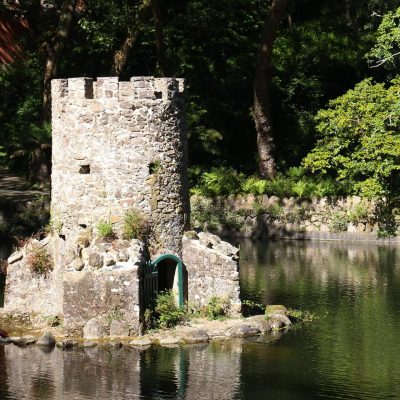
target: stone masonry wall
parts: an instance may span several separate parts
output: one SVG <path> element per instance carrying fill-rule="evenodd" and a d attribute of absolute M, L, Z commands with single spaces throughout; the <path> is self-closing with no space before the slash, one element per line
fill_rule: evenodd
<path fill-rule="evenodd" d="M 52 177 L 52 198 L 51 209 L 53 224 L 61 229 L 60 233 L 65 235 L 67 244 L 74 242 L 74 238 L 87 228 L 95 229 L 100 220 L 109 221 L 121 232 L 124 215 L 131 208 L 137 209 L 152 221 L 154 237 L 151 250 L 155 254 L 169 252 L 181 254 L 181 237 L 188 222 L 189 206 L 187 182 L 187 142 L 184 116 L 183 81 L 170 78 L 136 77 L 127 82 L 119 82 L 117 77 L 93 79 L 86 78 L 60 79 L 52 81 L 52 128 L 53 132 Z"/>
<path fill-rule="evenodd" d="M 239 249 L 222 240 L 218 237 L 209 233 L 189 231 L 184 234 L 182 242 L 183 244 L 182 256 L 183 262 L 186 269 L 188 285 L 187 288 L 189 304 L 196 308 L 200 308 L 207 305 L 213 296 L 230 301 L 230 313 L 234 315 L 241 312 L 238 255 Z"/>
<path fill-rule="evenodd" d="M 192 226 L 197 229 L 202 229 L 214 232 L 222 236 L 246 237 L 283 238 L 317 240 L 354 240 L 369 241 L 384 240 L 394 242 L 400 242 L 400 215 L 397 208 L 393 214 L 393 220 L 389 219 L 384 209 L 380 209 L 376 202 L 355 196 L 332 198 L 279 198 L 275 196 L 259 195 L 234 195 L 226 197 L 206 198 L 192 195 L 191 202 L 191 210 Z M 384 238 L 380 231 L 385 230 L 385 222 L 397 227 L 397 235 Z"/>

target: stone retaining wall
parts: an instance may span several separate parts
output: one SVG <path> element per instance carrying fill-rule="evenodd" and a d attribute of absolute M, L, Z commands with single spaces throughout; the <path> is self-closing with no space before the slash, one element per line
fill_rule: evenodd
<path fill-rule="evenodd" d="M 400 226 L 400 215 L 396 214 L 396 210 L 391 214 L 384 215 L 378 204 L 372 201 L 355 196 L 344 198 L 286 198 L 280 199 L 274 196 L 237 195 L 225 197 L 211 198 L 192 196 L 191 201 L 193 227 L 211 231 L 222 236 L 247 237 L 254 237 L 319 240 L 334 240 L 381 241 L 400 242 L 399 232 L 395 235 L 388 235 L 386 229 Z"/>

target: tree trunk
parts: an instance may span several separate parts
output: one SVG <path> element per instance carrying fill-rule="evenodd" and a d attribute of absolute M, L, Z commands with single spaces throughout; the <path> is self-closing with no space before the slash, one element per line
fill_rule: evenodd
<path fill-rule="evenodd" d="M 111 70 L 111 75 L 119 76 L 124 69 L 126 65 L 127 59 L 130 51 L 134 45 L 136 41 L 139 34 L 139 27 L 134 31 L 130 28 L 128 28 L 127 35 L 120 49 L 115 52 L 113 59 L 113 64 Z"/>
<path fill-rule="evenodd" d="M 165 55 L 164 36 L 161 9 L 159 0 L 151 0 L 151 4 L 154 22 L 155 33 L 156 45 L 156 50 L 158 65 L 160 72 L 162 76 L 166 76 L 168 74 L 167 69 L 167 64 Z"/>
<path fill-rule="evenodd" d="M 115 53 L 113 59 L 113 63 L 111 69 L 111 74 L 114 75 L 119 76 L 125 68 L 130 50 L 132 49 L 136 41 L 139 36 L 142 26 L 149 18 L 151 14 L 150 5 L 150 0 L 143 0 L 138 9 L 138 11 L 132 26 L 128 28 L 126 37 L 122 45 Z"/>
<path fill-rule="evenodd" d="M 276 170 L 274 155 L 274 133 L 271 119 L 270 100 L 270 87 L 273 44 L 276 38 L 279 25 L 284 15 L 289 0 L 273 0 L 270 11 L 267 16 L 262 35 L 261 43 L 259 48 L 255 71 L 254 90 L 254 118 L 257 135 L 258 161 L 259 173 L 261 177 L 271 179 L 275 176 Z"/>
<path fill-rule="evenodd" d="M 59 59 L 61 51 L 64 46 L 69 34 L 70 26 L 76 2 L 76 0 L 64 0 L 62 4 L 59 21 L 54 37 L 51 43 L 49 43 L 47 50 L 47 57 L 45 65 L 44 77 L 43 108 L 43 112 L 44 120 L 47 121 L 51 119 L 51 80 L 56 77 Z"/>

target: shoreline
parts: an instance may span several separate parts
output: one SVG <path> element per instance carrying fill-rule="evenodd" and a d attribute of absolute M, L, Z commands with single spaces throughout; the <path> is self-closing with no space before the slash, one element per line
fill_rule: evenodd
<path fill-rule="evenodd" d="M 84 336 L 71 335 L 64 331 L 62 327 L 49 327 L 45 328 L 25 327 L 20 326 L 16 329 L 10 329 L 6 338 L 0 338 L 0 344 L 14 344 L 20 347 L 35 345 L 46 347 L 52 347 L 56 346 L 64 350 L 76 347 L 92 347 L 104 345 L 122 347 L 124 346 L 146 348 L 152 345 L 159 345 L 164 346 L 193 344 L 254 337 L 263 335 L 277 341 L 282 334 L 290 329 L 295 321 L 288 318 L 286 308 L 282 306 L 273 306 L 270 313 L 246 317 L 241 317 L 211 320 L 204 318 L 194 318 L 182 325 L 178 325 L 173 328 L 150 331 L 140 336 L 111 336 L 98 338 L 90 335 Z M 7 331 L 7 326 L 5 325 L 1 327 Z M 42 342 L 44 337 L 46 345 Z"/>

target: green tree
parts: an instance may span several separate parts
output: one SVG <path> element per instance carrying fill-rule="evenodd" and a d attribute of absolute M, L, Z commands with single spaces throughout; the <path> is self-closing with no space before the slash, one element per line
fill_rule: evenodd
<path fill-rule="evenodd" d="M 381 83 L 373 83 L 371 79 L 367 79 L 358 84 L 344 95 L 330 102 L 328 108 L 320 111 L 316 116 L 319 139 L 315 148 L 304 158 L 304 165 L 313 172 L 332 173 L 340 180 L 349 182 L 354 188 L 355 192 L 367 197 L 372 197 L 392 194 L 397 190 L 398 178 L 400 167 L 400 78 L 391 81 L 388 87 Z"/>

